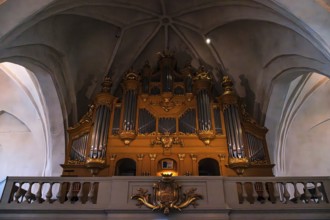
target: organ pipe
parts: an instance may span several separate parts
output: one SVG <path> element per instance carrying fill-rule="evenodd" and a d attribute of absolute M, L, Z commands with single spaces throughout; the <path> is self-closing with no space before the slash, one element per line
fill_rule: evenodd
<path fill-rule="evenodd" d="M 125 112 L 123 122 L 123 130 L 129 131 L 131 130 L 135 130 L 135 124 L 137 109 L 137 96 L 135 91 L 133 90 L 129 90 L 126 92 L 125 99 Z"/>
<path fill-rule="evenodd" d="M 200 139 L 207 145 L 209 145 L 211 140 L 215 137 L 215 133 L 212 129 L 211 121 L 210 104 L 209 92 L 211 85 L 211 78 L 207 72 L 205 71 L 203 67 L 201 67 L 194 78 L 194 90 L 197 97 L 197 102 L 198 110 L 197 115 L 198 113 L 198 121 L 199 129 L 198 134 Z"/>
<path fill-rule="evenodd" d="M 209 98 L 207 89 L 210 89 L 208 88 L 200 88 L 200 89 L 197 93 L 197 97 L 198 115 L 199 125 L 199 129 L 202 130 L 206 131 L 211 130 L 211 123 L 210 104 L 210 100 Z"/>
<path fill-rule="evenodd" d="M 102 160 L 105 156 L 106 147 L 108 132 L 109 134 L 109 121 L 110 111 L 108 107 L 103 105 L 97 109 L 95 120 L 95 124 L 92 133 L 92 143 L 90 157 L 94 159 L 98 158 L 102 158 Z"/>
<path fill-rule="evenodd" d="M 112 82 L 110 78 L 107 75 L 102 83 L 102 88 L 101 92 L 96 95 L 94 102 L 90 107 L 89 111 L 83 117 L 79 122 L 80 128 L 76 127 L 72 128 L 72 132 L 76 132 L 76 129 L 82 129 L 85 133 L 77 139 L 72 142 L 71 150 L 76 151 L 71 155 L 77 159 L 84 162 L 86 168 L 90 170 L 93 175 L 97 175 L 98 171 L 102 169 L 106 166 L 105 163 L 106 154 L 109 129 L 110 117 L 114 102 L 115 99 L 110 93 Z M 86 129 L 89 129 L 87 133 L 86 134 Z"/>
<path fill-rule="evenodd" d="M 250 163 L 248 158 L 246 157 L 245 150 L 241 117 L 239 113 L 238 106 L 238 98 L 234 91 L 232 87 L 233 84 L 227 75 L 223 79 L 222 85 L 224 90 L 224 92 L 221 98 L 222 106 L 224 114 L 224 119 L 226 131 L 227 140 L 229 156 L 228 159 L 228 166 L 236 171 L 237 175 L 242 175 L 245 169 L 248 168 Z"/>
<path fill-rule="evenodd" d="M 122 130 L 119 135 L 126 145 L 127 145 L 136 137 L 135 124 L 136 117 L 137 111 L 137 92 L 139 84 L 139 76 L 135 73 L 132 71 L 128 71 L 124 78 L 124 83 L 125 99 L 124 106 L 123 123 Z"/>

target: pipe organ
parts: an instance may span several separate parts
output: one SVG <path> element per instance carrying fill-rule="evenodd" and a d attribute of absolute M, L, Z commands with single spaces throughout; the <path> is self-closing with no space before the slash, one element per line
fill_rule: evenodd
<path fill-rule="evenodd" d="M 107 76 L 102 84 L 102 89 L 96 96 L 88 111 L 77 124 L 68 129 L 69 138 L 66 150 L 66 158 L 63 166 L 63 176 L 79 176 L 148 175 L 159 175 L 170 172 L 174 175 L 211 175 L 234 176 L 240 175 L 251 176 L 271 176 L 273 166 L 270 162 L 265 137 L 267 129 L 259 125 L 250 117 L 233 89 L 233 84 L 227 75 L 222 81 L 223 94 L 217 97 L 213 95 L 212 90 L 213 83 L 211 75 L 201 66 L 197 71 L 188 63 L 180 70 L 173 55 L 167 51 L 159 54 L 159 59 L 156 68 L 152 68 L 147 61 L 140 71 L 128 70 L 122 80 L 122 97 L 115 97 L 110 94 L 111 78 Z"/>

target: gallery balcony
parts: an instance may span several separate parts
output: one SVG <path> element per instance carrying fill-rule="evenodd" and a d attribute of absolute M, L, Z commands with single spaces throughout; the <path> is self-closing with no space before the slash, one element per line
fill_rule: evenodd
<path fill-rule="evenodd" d="M 153 176 L 114 176 L 112 177 L 8 177 L 0 202 L 0 219 L 203 219 L 330 219 L 330 205 L 329 201 L 330 185 L 330 177 L 232 177 L 210 176 L 178 176 L 172 178 L 180 189 L 178 196 L 187 196 L 187 192 L 192 189 L 201 197 L 180 211 L 171 206 L 168 213 L 164 214 L 164 210 L 160 208 L 154 211 L 142 204 L 131 198 L 138 193 L 142 188 L 150 201 L 152 205 L 161 204 L 162 192 L 155 197 L 155 185 L 161 181 L 161 177 Z"/>

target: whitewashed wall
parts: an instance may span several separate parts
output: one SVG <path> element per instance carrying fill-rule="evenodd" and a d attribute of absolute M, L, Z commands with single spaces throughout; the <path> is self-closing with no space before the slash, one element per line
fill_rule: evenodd
<path fill-rule="evenodd" d="M 329 99 L 330 89 L 330 85 L 329 78 L 316 73 L 310 73 L 302 75 L 291 81 L 283 81 L 288 79 L 287 77 L 275 83 L 266 119 L 266 126 L 270 129 L 267 140 L 269 145 L 271 158 L 276 165 L 274 171 L 277 176 L 328 176 L 330 172 L 330 162 L 329 157 L 330 153 L 330 149 L 329 145 L 330 141 L 330 103 Z"/>
<path fill-rule="evenodd" d="M 329 158 L 330 154 L 330 101 L 329 97 L 330 93 L 330 84 L 329 79 L 317 74 L 313 74 L 310 79 L 310 81 L 300 93 L 297 102 L 298 106 L 297 107 L 295 116 L 290 124 L 286 142 L 284 158 L 286 165 L 286 175 L 291 176 L 329 176 L 330 172 L 330 162 Z"/>
<path fill-rule="evenodd" d="M 64 158 L 64 141 L 63 122 L 61 118 L 52 118 L 49 114 L 48 108 L 45 104 L 44 97 L 37 81 L 33 74 L 22 66 L 10 63 L 1 63 L 0 66 L 0 157 L 1 164 L 0 169 L 0 182 L 8 176 L 43 176 L 60 175 L 61 170 L 59 164 L 63 162 Z M 57 128 L 52 127 L 54 120 L 62 130 L 59 134 Z M 57 140 L 53 140 L 51 132 L 56 132 Z M 4 183 L 3 181 L 0 185 L 0 195 Z M 50 87 L 48 93 L 56 91 Z M 49 106 L 55 108 L 59 103 L 54 102 L 54 106 Z M 55 146 L 56 141 L 61 146 Z"/>

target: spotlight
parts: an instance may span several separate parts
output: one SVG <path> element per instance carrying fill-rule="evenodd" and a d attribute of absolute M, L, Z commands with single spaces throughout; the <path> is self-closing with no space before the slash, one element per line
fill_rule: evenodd
<path fill-rule="evenodd" d="M 207 43 L 205 44 L 210 44 L 211 43 L 211 39 L 210 38 L 206 38 L 205 42 Z"/>

